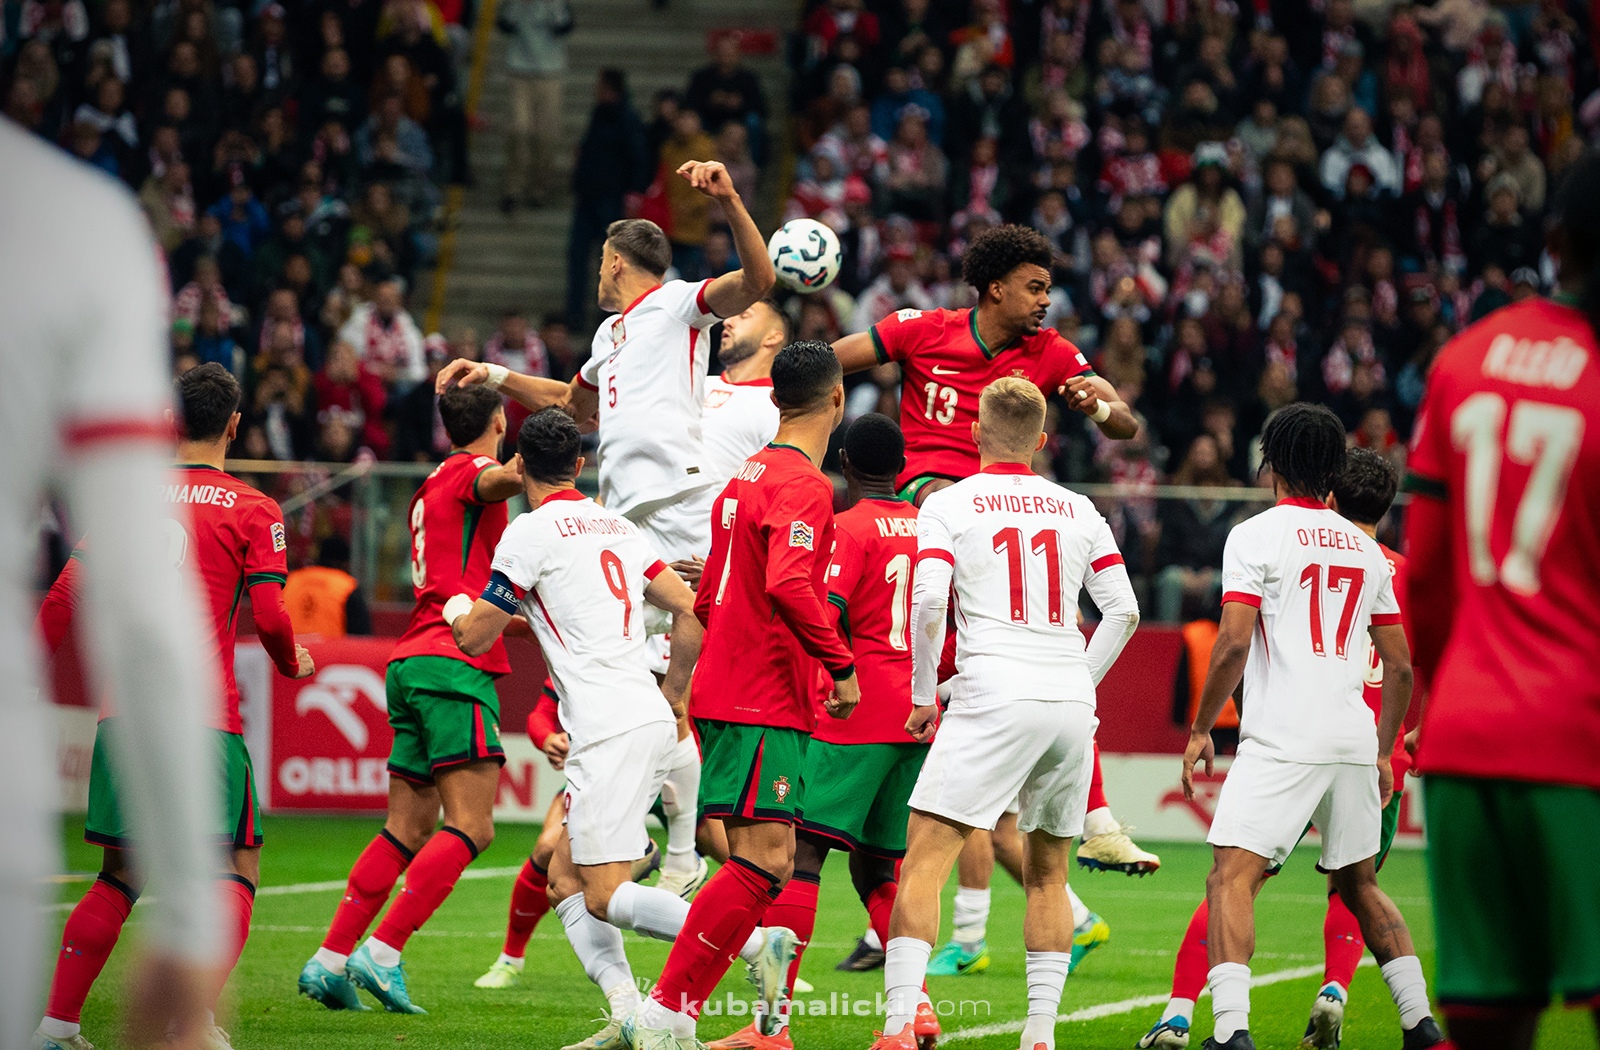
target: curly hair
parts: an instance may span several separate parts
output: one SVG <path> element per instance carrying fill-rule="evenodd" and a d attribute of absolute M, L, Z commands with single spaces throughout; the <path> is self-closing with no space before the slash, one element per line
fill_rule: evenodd
<path fill-rule="evenodd" d="M 1052 266 L 1053 254 L 1049 241 L 1035 229 L 1022 225 L 1008 224 L 991 229 L 974 239 L 964 253 L 961 264 L 963 280 L 983 294 L 991 282 L 1002 281 L 1020 265 L 1035 264 L 1048 271 Z"/>
<path fill-rule="evenodd" d="M 1345 469 L 1347 454 L 1344 428 L 1338 417 L 1327 407 L 1296 401 L 1277 410 L 1268 417 L 1261 435 L 1263 463 L 1279 475 L 1292 493 L 1319 499 L 1329 493 Z"/>

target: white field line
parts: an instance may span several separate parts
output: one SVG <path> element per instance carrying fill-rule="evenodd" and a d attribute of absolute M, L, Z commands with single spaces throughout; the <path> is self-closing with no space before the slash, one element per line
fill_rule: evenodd
<path fill-rule="evenodd" d="M 1166 993 L 1124 999 L 1091 1006 L 1058 1015 L 1058 1023 L 1082 1022 L 1129 1013 L 1138 1009 L 1164 1005 L 1170 996 Z M 944 1034 L 940 1040 L 940 1044 L 1022 1032 L 1025 1025 L 1024 1020 L 1014 1020 L 964 1028 Z M 1251 987 L 1258 987 L 1320 975 L 1323 971 L 1322 965 L 1309 965 L 1252 976 Z M 1360 966 L 1377 965 L 1369 955 L 1361 960 Z M 1202 998 L 1209 994 L 1205 991 L 1201 992 Z"/>
<path fill-rule="evenodd" d="M 347 880 L 313 882 L 262 886 L 256 890 L 256 898 L 272 896 L 291 895 L 342 890 L 347 886 Z M 489 867 L 475 869 L 469 868 L 461 873 L 459 880 L 488 879 L 512 877 L 518 874 L 521 869 L 521 864 L 513 866 Z M 71 911 L 77 901 L 59 903 L 47 906 L 45 910 L 51 912 Z M 141 897 L 136 904 L 143 904 L 154 897 Z M 94 881 L 91 877 L 82 881 Z"/>

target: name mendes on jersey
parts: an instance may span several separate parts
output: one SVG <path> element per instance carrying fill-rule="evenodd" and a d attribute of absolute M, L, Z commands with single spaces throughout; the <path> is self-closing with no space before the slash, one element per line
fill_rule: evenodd
<path fill-rule="evenodd" d="M 907 517 L 874 518 L 880 538 L 897 537 L 903 537 L 916 538 L 917 534 L 916 519 Z"/>
<path fill-rule="evenodd" d="M 1030 495 L 999 494 L 995 495 L 975 495 L 971 500 L 976 513 L 1001 512 L 1036 514 L 1047 514 L 1075 518 L 1075 509 L 1069 502 L 1054 497 Z"/>
<path fill-rule="evenodd" d="M 173 484 L 162 486 L 163 496 L 166 502 L 196 505 L 208 504 L 225 508 L 233 508 L 239 496 L 237 492 L 222 486 L 207 484 Z"/>

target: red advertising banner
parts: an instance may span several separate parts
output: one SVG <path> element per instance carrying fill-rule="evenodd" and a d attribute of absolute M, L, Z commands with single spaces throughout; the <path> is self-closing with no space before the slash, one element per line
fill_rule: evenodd
<path fill-rule="evenodd" d="M 307 644 L 318 670 L 311 678 L 297 681 L 273 675 L 267 768 L 261 772 L 269 787 L 264 800 L 270 810 L 385 810 L 388 788 L 386 765 L 392 739 L 387 720 L 384 675 L 394 639 L 348 638 Z"/>

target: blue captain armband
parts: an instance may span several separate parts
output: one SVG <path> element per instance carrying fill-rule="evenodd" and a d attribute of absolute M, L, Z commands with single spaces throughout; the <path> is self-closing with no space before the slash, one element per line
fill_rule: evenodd
<path fill-rule="evenodd" d="M 497 571 L 492 573 L 489 581 L 480 597 L 508 614 L 514 615 L 519 611 L 520 603 L 519 589 L 503 574 Z"/>

